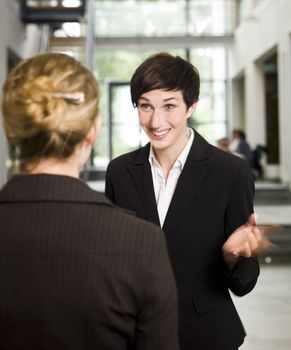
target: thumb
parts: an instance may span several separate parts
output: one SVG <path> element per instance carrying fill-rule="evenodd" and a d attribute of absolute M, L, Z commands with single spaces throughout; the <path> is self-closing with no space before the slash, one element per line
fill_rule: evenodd
<path fill-rule="evenodd" d="M 256 214 L 254 213 L 252 213 L 248 218 L 246 225 L 247 226 L 255 226 L 256 222 Z"/>

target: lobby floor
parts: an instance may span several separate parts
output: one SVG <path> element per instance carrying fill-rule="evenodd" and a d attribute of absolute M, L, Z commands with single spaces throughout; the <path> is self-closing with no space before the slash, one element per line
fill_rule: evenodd
<path fill-rule="evenodd" d="M 277 184 L 264 182 L 256 184 L 255 211 L 258 215 L 257 224 L 277 224 L 282 225 L 283 231 L 271 235 L 271 239 L 278 246 L 275 251 L 265 254 L 261 259 L 261 274 L 254 290 L 246 296 L 241 298 L 233 296 L 233 298 L 246 330 L 247 336 L 244 343 L 239 350 L 291 350 L 291 192 L 282 184 Z"/>
<path fill-rule="evenodd" d="M 242 297 L 232 297 L 245 327 L 247 334 L 244 344 L 240 348 L 240 350 L 291 350 L 291 264 L 274 264 L 261 264 L 261 274 L 254 290 L 246 296 Z"/>

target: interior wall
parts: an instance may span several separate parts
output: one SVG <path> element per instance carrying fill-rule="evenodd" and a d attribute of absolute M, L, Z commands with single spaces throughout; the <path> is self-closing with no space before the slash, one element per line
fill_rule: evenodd
<path fill-rule="evenodd" d="M 291 148 L 290 130 L 291 90 L 290 77 L 291 57 L 290 51 L 291 47 L 290 35 L 291 31 L 291 0 L 285 0 L 275 1 L 271 0 L 264 0 L 250 10 L 249 8 L 243 23 L 237 28 L 234 38 L 234 43 L 231 55 L 230 77 L 236 77 L 240 72 L 245 71 L 245 111 L 246 131 L 249 141 L 253 147 L 259 143 L 265 143 L 266 139 L 265 128 L 264 84 L 261 63 L 265 56 L 276 49 L 278 57 L 278 69 L 279 73 L 278 77 L 279 99 L 279 146 L 280 156 L 279 177 L 290 186 L 291 182 L 291 157 L 287 150 Z"/>
<path fill-rule="evenodd" d="M 19 3 L 14 0 L 1 0 L 0 3 L 0 86 L 2 88 L 8 69 L 8 49 L 12 50 L 18 57 L 23 57 L 24 44 L 25 40 L 25 34 L 24 27 L 19 18 Z M 6 159 L 7 161 L 7 143 L 4 135 L 2 123 L 2 116 L 0 111 L 1 122 L 0 125 L 0 187 L 6 182 L 7 176 Z"/>

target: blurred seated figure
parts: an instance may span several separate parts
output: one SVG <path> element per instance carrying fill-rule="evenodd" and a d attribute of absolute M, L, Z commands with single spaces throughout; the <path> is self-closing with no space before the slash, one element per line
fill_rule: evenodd
<path fill-rule="evenodd" d="M 217 140 L 217 144 L 218 148 L 219 148 L 227 152 L 229 152 L 229 139 L 226 137 L 222 137 L 224 138 L 221 138 Z"/>
<path fill-rule="evenodd" d="M 264 176 L 264 170 L 262 162 L 264 155 L 267 155 L 267 147 L 259 144 L 255 148 L 252 152 L 252 160 L 251 165 L 256 179 L 262 179 Z"/>
<path fill-rule="evenodd" d="M 232 153 L 245 159 L 251 164 L 252 158 L 252 151 L 246 139 L 246 136 L 244 131 L 240 129 L 233 129 L 232 134 L 232 139 L 229 145 L 229 149 Z"/>
<path fill-rule="evenodd" d="M 0 314 L 1 350 L 88 350 L 92 349 L 129 350 L 178 350 L 176 287 L 163 232 L 158 226 L 140 219 L 114 205 L 102 195 L 94 191 L 85 183 L 79 179 L 79 173 L 88 159 L 100 126 L 98 85 L 92 73 L 72 57 L 62 54 L 48 53 L 33 57 L 20 63 L 9 74 L 3 87 L 2 106 L 4 127 L 8 140 L 20 149 L 20 174 L 14 175 L 0 191 Z"/>

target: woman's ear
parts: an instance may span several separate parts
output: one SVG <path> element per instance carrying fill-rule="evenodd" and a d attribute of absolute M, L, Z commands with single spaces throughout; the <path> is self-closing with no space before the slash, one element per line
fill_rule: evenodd
<path fill-rule="evenodd" d="M 98 114 L 94 121 L 84 141 L 86 145 L 91 146 L 94 144 L 99 134 L 100 129 L 101 125 L 101 118 Z"/>
<path fill-rule="evenodd" d="M 193 112 L 195 111 L 196 107 L 196 106 L 198 102 L 193 103 L 188 109 L 187 112 L 187 118 L 190 118 Z"/>

